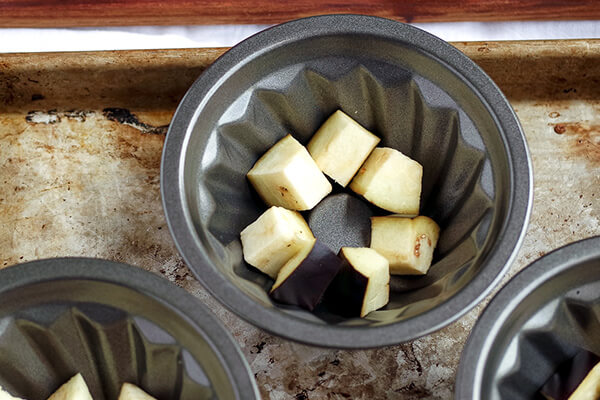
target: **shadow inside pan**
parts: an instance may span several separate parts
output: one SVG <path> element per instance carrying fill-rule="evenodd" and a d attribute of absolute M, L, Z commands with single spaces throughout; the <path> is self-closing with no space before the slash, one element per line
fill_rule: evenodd
<path fill-rule="evenodd" d="M 343 319 L 320 306 L 313 314 L 289 307 L 276 307 L 297 317 L 316 322 L 367 326 L 395 323 L 433 309 L 463 289 L 480 271 L 487 255 L 494 246 L 508 214 L 511 193 L 510 170 L 501 132 L 483 102 L 467 83 L 436 60 L 427 57 L 408 45 L 386 42 L 373 47 L 368 35 L 350 38 L 321 38 L 275 49 L 245 64 L 228 79 L 204 107 L 202 116 L 195 121 L 185 155 L 185 194 L 191 218 L 207 254 L 217 269 L 255 301 L 271 308 L 275 306 L 266 294 L 273 281 L 243 262 L 239 233 L 267 208 L 254 193 L 245 176 L 257 159 L 281 138 L 290 133 L 305 145 L 321 124 L 337 109 L 342 110 L 382 139 L 379 145 L 394 148 L 418 161 L 424 167 L 421 214 L 432 217 L 441 227 L 441 234 L 431 271 L 423 277 L 392 277 L 390 302 L 384 309 L 372 313 L 365 319 Z M 341 206 L 335 202 L 304 213 L 318 239 L 333 245 L 368 245 L 368 235 L 347 235 L 349 229 L 365 230 L 365 214 L 355 214 L 357 209 L 369 210 L 370 215 L 389 215 L 336 184 L 332 194 L 348 194 L 364 204 Z M 333 213 L 344 214 L 330 227 L 331 218 L 321 218 Z M 273 72 L 265 76 L 263 67 Z"/>
<path fill-rule="evenodd" d="M 156 398 L 190 400 L 224 398 L 235 398 L 218 355 L 211 349 L 209 343 L 198 339 L 198 332 L 186 321 L 160 302 L 132 289 L 108 283 L 88 280 L 70 280 L 35 284 L 3 294 L 0 308 L 0 385 L 13 394 L 30 400 L 45 399 L 76 373 L 82 373 L 94 399 L 116 399 L 123 382 L 135 383 Z"/>
<path fill-rule="evenodd" d="M 584 350 L 600 356 L 600 273 L 598 261 L 594 260 L 577 265 L 574 269 L 557 276 L 546 282 L 532 294 L 528 296 L 503 324 L 501 333 L 496 335 L 494 349 L 484 371 L 481 398 L 494 399 L 508 398 L 515 399 L 530 399 L 535 397 L 545 383 L 556 373 L 560 366 Z"/>

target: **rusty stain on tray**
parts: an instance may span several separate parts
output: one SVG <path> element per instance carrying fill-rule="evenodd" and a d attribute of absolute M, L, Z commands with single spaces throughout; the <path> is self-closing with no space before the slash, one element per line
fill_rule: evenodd
<path fill-rule="evenodd" d="M 314 348 L 282 340 L 252 327 L 219 305 L 193 277 L 175 249 L 165 222 L 160 199 L 159 174 L 161 152 L 168 124 L 181 97 L 200 72 L 224 51 L 220 49 L 13 55 L 0 55 L 0 267 L 46 257 L 81 255 L 123 261 L 160 274 L 197 296 L 215 312 L 237 339 L 252 369 L 264 399 L 370 399 L 374 398 L 445 399 L 452 397 L 455 372 L 463 344 L 487 299 L 457 322 L 429 336 L 402 345 L 366 351 L 344 351 Z M 600 41 L 572 41 L 564 42 L 490 43 L 456 44 L 486 70 L 506 94 L 522 122 L 530 148 L 534 170 L 534 208 L 523 246 L 503 283 L 529 263 L 552 249 L 576 240 L 599 234 L 600 140 Z"/>
<path fill-rule="evenodd" d="M 572 123 L 559 123 L 554 126 L 554 132 L 558 134 L 564 134 L 569 137 L 568 141 L 569 145 L 569 151 L 575 156 L 582 159 L 587 160 L 592 168 L 600 166 L 600 125 L 590 125 L 578 122 Z"/>

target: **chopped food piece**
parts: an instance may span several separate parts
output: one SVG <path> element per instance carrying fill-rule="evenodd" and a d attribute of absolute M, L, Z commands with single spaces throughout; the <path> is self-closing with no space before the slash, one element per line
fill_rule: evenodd
<path fill-rule="evenodd" d="M 21 398 L 15 397 L 6 391 L 0 386 L 0 400 L 22 400 Z"/>
<path fill-rule="evenodd" d="M 370 247 L 376 250 L 389 261 L 391 274 L 404 275 L 419 275 L 426 274 L 432 262 L 433 255 L 439 236 L 439 227 L 430 217 L 420 216 L 412 219 L 396 216 L 388 216 L 384 217 L 371 217 L 371 243 Z"/>
<path fill-rule="evenodd" d="M 419 214 L 421 189 L 423 169 L 421 165 L 395 149 L 387 148 L 375 148 L 360 169 L 350 184 L 350 188 L 380 208 L 406 216 L 415 216 Z"/>
<path fill-rule="evenodd" d="M 584 379 L 596 364 L 600 363 L 600 357 L 595 354 L 581 348 L 574 357 L 560 364 L 556 371 L 543 385 L 539 392 L 542 397 L 549 400 L 567 400 L 571 394 L 573 394 Z"/>
<path fill-rule="evenodd" d="M 327 288 L 340 270 L 342 263 L 341 259 L 325 245 L 319 241 L 315 241 L 314 245 L 302 250 L 282 267 L 270 292 L 270 296 L 275 300 L 281 303 L 298 306 L 312 311 L 321 300 Z"/>
<path fill-rule="evenodd" d="M 297 212 L 274 206 L 266 211 L 254 222 L 245 228 L 241 233 L 241 239 L 244 258 L 248 264 L 252 265 L 274 279 L 283 265 L 301 250 L 307 247 L 311 247 L 315 239 L 309 227 L 303 217 Z"/>
<path fill-rule="evenodd" d="M 48 400 L 93 400 L 85 381 L 80 373 L 72 377 L 69 381 L 64 384 L 49 397 Z"/>
<path fill-rule="evenodd" d="M 363 317 L 387 304 L 389 300 L 389 282 L 390 278 L 388 261 L 374 250 L 370 248 L 357 248 L 343 247 L 339 254 L 343 261 L 341 270 L 332 283 L 326 293 L 327 303 L 330 308 L 343 316 L 350 317 Z"/>
<path fill-rule="evenodd" d="M 581 383 L 568 399 L 570 400 L 596 400 L 600 399 L 600 363 L 598 363 L 587 375 Z"/>
<path fill-rule="evenodd" d="M 338 110 L 327 119 L 308 143 L 307 148 L 316 163 L 322 171 L 342 186 L 345 187 L 356 173 L 380 140 L 379 138 L 371 133 L 342 111 Z"/>
<path fill-rule="evenodd" d="M 311 209 L 328 194 L 332 191 L 332 187 L 304 146 L 294 139 L 291 135 L 287 135 L 266 152 L 256 163 L 248 173 L 247 177 L 262 199 L 270 206 L 280 206 L 292 210 L 307 210 Z"/>
<path fill-rule="evenodd" d="M 121 388 L 120 394 L 119 395 L 118 400 L 156 400 L 155 398 L 149 395 L 137 386 L 133 384 L 129 383 L 124 383 Z"/>

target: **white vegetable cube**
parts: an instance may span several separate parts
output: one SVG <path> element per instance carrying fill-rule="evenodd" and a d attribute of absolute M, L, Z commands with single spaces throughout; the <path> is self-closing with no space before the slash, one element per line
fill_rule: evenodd
<path fill-rule="evenodd" d="M 118 400 L 157 400 L 142 390 L 142 389 L 135 385 L 130 383 L 124 383 L 121 388 L 120 394 L 119 395 Z"/>
<path fill-rule="evenodd" d="M 294 139 L 291 135 L 287 135 L 266 152 L 256 163 L 246 176 L 264 201 L 271 206 L 279 206 L 294 210 L 307 210 L 311 209 L 332 191 L 332 187 L 304 146 Z"/>
<path fill-rule="evenodd" d="M 570 395 L 569 400 L 583 400 L 600 399 L 600 363 L 597 363 L 590 371 L 572 394 Z"/>
<path fill-rule="evenodd" d="M 371 240 L 370 247 L 374 249 L 389 261 L 391 274 L 402 275 L 422 275 L 427 273 L 432 262 L 433 255 L 439 236 L 439 227 L 430 217 L 420 216 L 413 219 L 396 216 L 389 216 L 385 217 L 372 217 Z"/>
<path fill-rule="evenodd" d="M 244 259 L 249 264 L 275 279 L 281 267 L 301 250 L 308 246 L 312 247 L 315 239 L 309 227 L 302 216 L 297 212 L 274 206 L 266 211 L 254 222 L 245 228 L 241 233 L 241 239 Z"/>
<path fill-rule="evenodd" d="M 423 170 L 420 164 L 395 149 L 387 148 L 376 148 L 367 159 L 351 183 L 350 188 L 377 206 L 391 212 L 407 216 L 415 216 L 419 214 L 421 187 Z"/>
<path fill-rule="evenodd" d="M 359 248 L 343 247 L 340 252 L 340 256 L 349 263 L 360 276 L 356 280 L 355 285 L 362 281 L 365 285 L 361 303 L 360 316 L 363 317 L 372 311 L 376 310 L 386 305 L 389 301 L 389 284 L 390 278 L 389 265 L 387 259 L 371 248 Z"/>
<path fill-rule="evenodd" d="M 92 400 L 92 397 L 90 393 L 87 385 L 85 381 L 80 373 L 72 377 L 68 382 L 64 384 L 51 395 L 47 400 Z"/>
<path fill-rule="evenodd" d="M 21 400 L 23 399 L 19 398 L 13 396 L 9 393 L 6 391 L 0 386 L 0 400 Z"/>
<path fill-rule="evenodd" d="M 338 110 L 328 118 L 315 134 L 308 144 L 307 149 L 316 163 L 323 172 L 345 188 L 380 140 L 379 138 L 367 130 L 342 111 Z"/>

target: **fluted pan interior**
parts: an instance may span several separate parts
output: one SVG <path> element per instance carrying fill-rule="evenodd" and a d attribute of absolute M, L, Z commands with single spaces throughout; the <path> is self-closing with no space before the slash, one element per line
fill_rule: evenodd
<path fill-rule="evenodd" d="M 491 156 L 485 143 L 495 139 L 482 136 L 493 132 L 479 130 L 474 121 L 457 102 L 470 99 L 454 99 L 432 81 L 383 60 L 365 60 L 334 54 L 286 66 L 254 83 L 227 107 L 220 110 L 218 121 L 212 128 L 202 151 L 187 151 L 187 164 L 196 165 L 190 180 L 200 185 L 187 190 L 192 210 L 198 229 L 205 229 L 215 249 L 214 262 L 237 284 L 259 302 L 272 305 L 266 294 L 273 281 L 243 262 L 239 235 L 242 230 L 268 208 L 256 195 L 246 179 L 246 174 L 258 158 L 280 139 L 289 133 L 305 145 L 320 126 L 336 109 L 341 109 L 382 139 L 379 146 L 392 147 L 417 160 L 424 167 L 421 214 L 431 216 L 441 226 L 441 235 L 434 263 L 428 275 L 421 277 L 393 277 L 391 283 L 391 301 L 384 310 L 372 313 L 368 319 L 343 320 L 321 307 L 312 316 L 294 310 L 294 314 L 331 323 L 356 324 L 389 323 L 405 319 L 433 308 L 461 289 L 480 266 L 487 246 L 492 243 L 502 221 L 501 208 L 495 206 L 506 201 L 504 191 L 496 193 L 496 186 L 502 178 L 494 175 Z M 356 229 L 356 222 L 364 215 L 352 214 L 353 208 L 328 229 L 329 236 L 316 237 L 326 242 L 336 239 L 343 245 L 347 229 Z M 333 183 L 335 193 L 348 193 L 360 201 L 375 215 L 386 215 L 390 213 L 372 206 L 350 190 Z M 316 222 L 313 229 L 316 233 L 326 227 Z M 363 235 L 362 246 L 369 246 L 368 235 Z M 481 125 L 486 121 L 477 121 L 480 129 L 489 128 Z M 311 220 L 311 212 L 304 212 L 306 219 Z M 346 245 L 358 245 L 355 240 Z"/>
<path fill-rule="evenodd" d="M 440 328 L 473 306 L 497 281 L 520 243 L 529 214 L 531 173 L 526 145 L 514 113 L 495 85 L 479 68 L 449 44 L 411 26 L 379 18 L 351 15 L 335 15 L 307 18 L 271 28 L 237 45 L 205 71 L 182 100 L 167 135 L 161 168 L 161 186 L 167 221 L 180 251 L 193 272 L 214 295 L 242 317 L 278 334 L 319 345 L 355 347 L 397 343 Z M 432 217 L 442 229 L 431 272 L 421 277 L 392 277 L 390 304 L 364 318 L 342 318 L 321 305 L 313 313 L 274 304 L 266 294 L 273 281 L 244 262 L 239 235 L 241 231 L 267 209 L 246 180 L 246 175 L 258 158 L 283 137 L 290 133 L 305 146 L 319 127 L 338 108 L 382 139 L 379 146 L 393 147 L 424 165 L 420 214 Z M 333 193 L 313 210 L 303 213 L 317 237 L 336 250 L 342 245 L 369 246 L 369 215 L 389 215 L 333 181 Z M 375 336 L 362 335 L 363 328 L 378 330 Z M 339 340 L 338 329 L 347 334 Z"/>
<path fill-rule="evenodd" d="M 546 282 L 525 298 L 503 323 L 498 334 L 494 334 L 494 343 L 483 376 L 481 398 L 490 399 L 530 399 L 535 397 L 545 383 L 556 373 L 560 366 L 582 352 L 587 351 L 600 356 L 600 278 L 599 259 L 584 262 Z"/>
<path fill-rule="evenodd" d="M 205 326 L 197 326 L 197 318 L 181 314 L 182 310 L 174 310 L 169 302 L 183 291 L 146 272 L 134 271 L 133 267 L 117 270 L 119 276 L 137 280 L 142 278 L 145 282 L 136 282 L 132 286 L 113 282 L 115 271 L 109 262 L 106 269 L 107 280 L 98 277 L 98 270 L 93 278 L 69 278 L 52 278 L 8 289 L 14 278 L 23 269 L 35 279 L 36 270 L 30 266 L 15 266 L 0 275 L 0 279 L 7 279 L 0 284 L 0 385 L 14 395 L 31 400 L 45 399 L 77 372 L 82 374 L 95 400 L 116 400 L 123 382 L 134 383 L 157 399 L 232 399 L 241 397 L 231 370 L 240 368 L 243 373 L 245 366 L 240 355 L 237 366 L 223 365 L 232 358 L 225 357 L 216 346 L 215 340 L 227 341 L 228 337 L 223 330 L 221 338 L 211 338 L 206 332 L 215 328 L 208 325 L 212 317 L 204 321 Z M 38 269 L 57 267 L 69 273 L 68 264 L 79 263 L 79 267 L 90 268 L 102 262 L 93 260 L 74 261 L 67 259 L 62 261 L 46 261 L 34 263 Z M 166 302 L 144 290 L 144 285 L 162 289 Z M 243 398 L 254 398 L 253 386 L 248 386 Z M 225 352 L 235 351 L 235 345 L 231 339 Z M 241 376 L 250 383 L 250 377 Z"/>

